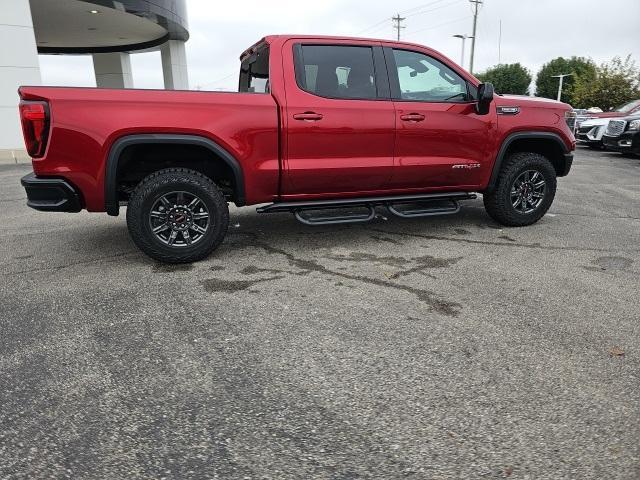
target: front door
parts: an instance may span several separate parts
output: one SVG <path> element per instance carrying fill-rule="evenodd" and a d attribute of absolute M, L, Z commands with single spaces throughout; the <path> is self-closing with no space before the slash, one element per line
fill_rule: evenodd
<path fill-rule="evenodd" d="M 337 43 L 307 44 L 291 41 L 284 45 L 285 51 L 286 113 L 285 126 L 287 130 L 283 186 L 283 195 L 308 195 L 333 194 L 337 196 L 383 190 L 391 179 L 393 165 L 393 147 L 395 132 L 395 111 L 389 96 L 388 80 L 384 68 L 384 60 L 381 47 L 365 43 L 344 45 Z"/>
<path fill-rule="evenodd" d="M 385 48 L 385 57 L 389 66 L 389 75 L 396 116 L 395 168 L 391 184 L 391 188 L 473 188 L 479 186 L 490 170 L 494 160 L 492 147 L 496 128 L 496 117 L 495 110 L 484 116 L 476 115 L 473 88 L 461 75 L 433 56 L 417 51 L 389 48 Z"/>

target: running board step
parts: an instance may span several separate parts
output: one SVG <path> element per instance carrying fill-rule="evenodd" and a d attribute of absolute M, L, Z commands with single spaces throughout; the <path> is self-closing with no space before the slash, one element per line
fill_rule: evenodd
<path fill-rule="evenodd" d="M 445 203 L 441 200 L 421 201 L 423 202 L 407 203 L 387 204 L 386 207 L 389 212 L 398 217 L 405 218 L 411 218 L 433 216 L 454 214 L 460 212 L 460 207 L 458 201 L 454 199 L 446 199 L 447 206 L 442 204 Z M 403 206 L 412 206 L 415 208 L 400 208 L 401 204 Z"/>
<path fill-rule="evenodd" d="M 375 219 L 375 206 L 384 206 L 391 214 L 403 218 L 410 218 L 452 214 L 457 213 L 460 209 L 458 200 L 476 199 L 476 195 L 465 192 L 448 192 L 446 193 L 438 193 L 377 197 L 353 198 L 347 199 L 298 202 L 279 202 L 257 208 L 257 213 L 266 213 L 289 212 L 294 213 L 297 220 L 306 225 L 324 225 L 348 223 L 363 223 Z M 306 215 L 303 213 L 318 212 L 346 208 L 351 209 L 346 214 L 328 215 Z M 353 212 L 353 209 L 365 209 L 361 212 Z"/>
<path fill-rule="evenodd" d="M 317 211 L 321 213 L 331 209 L 326 207 L 323 209 L 303 209 L 294 211 L 294 215 L 297 220 L 302 223 L 309 226 L 354 223 L 366 223 L 374 219 L 376 214 L 374 206 L 368 205 L 361 205 L 354 208 L 366 209 L 366 213 L 349 212 L 341 215 L 323 215 L 321 214 L 316 216 L 310 215 L 304 215 L 303 212 Z M 330 207 L 333 208 L 344 208 L 342 207 Z"/>

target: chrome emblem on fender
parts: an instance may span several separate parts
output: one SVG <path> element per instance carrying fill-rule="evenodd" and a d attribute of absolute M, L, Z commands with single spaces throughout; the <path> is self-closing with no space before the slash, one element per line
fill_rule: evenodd
<path fill-rule="evenodd" d="M 456 164 L 451 167 L 454 169 L 473 169 L 480 168 L 482 164 L 478 163 L 472 163 L 470 164 Z"/>

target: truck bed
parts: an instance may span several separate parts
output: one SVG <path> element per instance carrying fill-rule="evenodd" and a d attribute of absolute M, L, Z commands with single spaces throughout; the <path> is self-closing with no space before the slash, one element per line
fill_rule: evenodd
<path fill-rule="evenodd" d="M 240 162 L 244 175 L 247 204 L 272 202 L 279 185 L 279 137 L 278 106 L 270 94 L 162 90 L 49 87 L 29 87 L 19 89 L 23 100 L 44 100 L 49 103 L 51 122 L 49 141 L 44 157 L 33 160 L 34 172 L 41 177 L 62 175 L 84 192 L 83 202 L 88 211 L 103 211 L 105 202 L 104 189 L 105 165 L 108 154 L 114 142 L 125 135 L 142 134 L 178 134 L 197 135 L 208 138 L 220 145 Z"/>

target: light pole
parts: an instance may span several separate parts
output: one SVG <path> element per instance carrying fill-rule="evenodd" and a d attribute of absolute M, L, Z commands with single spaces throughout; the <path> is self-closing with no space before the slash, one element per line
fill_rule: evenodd
<path fill-rule="evenodd" d="M 453 37 L 462 39 L 462 44 L 461 61 L 460 65 L 464 68 L 465 45 L 467 39 L 471 39 L 475 37 L 469 36 L 465 34 L 455 34 L 457 35 L 453 35 Z"/>
<path fill-rule="evenodd" d="M 552 76 L 552 78 L 559 78 L 559 86 L 558 90 L 557 101 L 560 101 L 561 99 L 562 90 L 563 86 L 563 81 L 565 77 L 574 75 L 571 72 L 570 74 L 566 74 L 556 75 Z"/>

